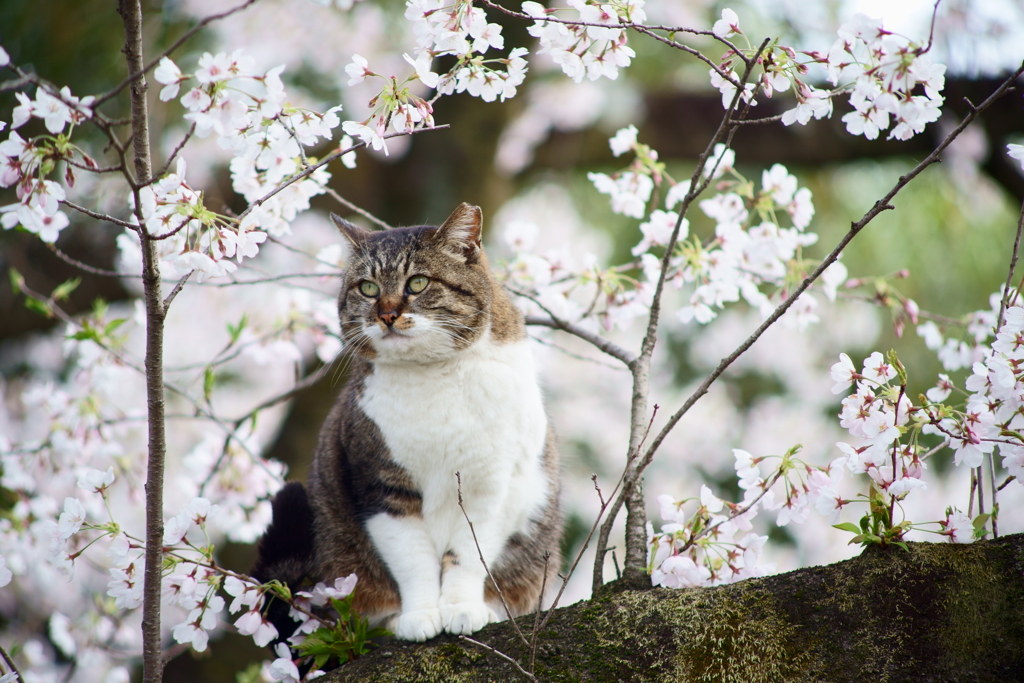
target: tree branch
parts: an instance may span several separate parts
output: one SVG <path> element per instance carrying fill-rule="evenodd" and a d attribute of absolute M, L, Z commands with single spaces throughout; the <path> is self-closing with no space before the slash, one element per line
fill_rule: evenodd
<path fill-rule="evenodd" d="M 68 207 L 98 220 L 111 223 L 119 226 L 138 231 L 139 226 L 103 213 L 95 212 L 65 199 L 59 202 Z"/>
<path fill-rule="evenodd" d="M 392 226 L 355 204 L 343 197 L 333 189 L 328 187 L 326 193 L 347 208 L 361 215 L 382 228 L 386 230 L 392 229 Z"/>
<path fill-rule="evenodd" d="M 651 586 L 646 572 L 646 513 L 640 477 L 646 465 L 635 460 L 646 432 L 650 363 L 656 343 L 663 294 L 668 271 L 684 218 L 693 201 L 709 184 L 714 174 L 714 167 L 701 183 L 701 178 L 715 145 L 725 137 L 729 141 L 736 128 L 731 122 L 733 115 L 746 93 L 745 86 L 770 39 L 764 39 L 754 57 L 746 62 L 746 68 L 731 102 L 714 135 L 698 161 L 690 181 L 690 188 L 681 205 L 678 216 L 661 261 L 658 279 L 652 301 L 648 323 L 638 359 L 630 366 L 633 376 L 629 445 L 630 463 L 623 488 L 619 495 L 624 501 L 627 511 L 623 579 L 629 587 L 639 588 Z M 603 555 L 614 517 L 609 516 L 605 521 L 601 536 L 605 545 L 598 545 L 594 571 L 595 583 L 603 565 Z"/>
<path fill-rule="evenodd" d="M 587 341 L 603 352 L 619 360 L 628 367 L 636 361 L 636 357 L 632 353 L 613 342 L 597 334 L 554 316 L 546 317 L 529 315 L 525 317 L 525 324 L 529 325 L 546 327 L 565 332 Z"/>
<path fill-rule="evenodd" d="M 143 597 L 143 683 L 161 683 L 163 676 L 160 618 L 161 606 L 163 514 L 163 488 L 166 448 L 163 367 L 163 345 L 165 312 L 161 296 L 160 262 L 155 245 L 142 225 L 138 187 L 133 185 L 143 261 L 143 280 L 146 309 L 146 344 L 145 371 L 147 387 L 148 426 L 149 436 L 146 486 L 146 543 Z M 118 10 L 125 28 L 125 55 L 130 76 L 114 93 L 130 83 L 131 117 L 131 138 L 134 155 L 135 179 L 142 184 L 148 183 L 152 176 L 152 169 L 147 102 L 148 85 L 144 75 L 141 0 L 118 0 Z"/>
<path fill-rule="evenodd" d="M 640 463 L 640 471 L 648 465 L 660 445 L 679 420 L 735 360 L 748 350 L 769 327 L 776 322 L 807 289 L 839 256 L 852 239 L 872 220 L 883 211 L 892 209 L 891 200 L 912 180 L 929 166 L 938 161 L 942 152 L 978 115 L 1004 94 L 1024 69 L 1023 64 L 1014 74 L 1005 80 L 999 88 L 974 110 L 968 113 L 957 127 L 923 160 L 899 180 L 887 194 L 876 202 L 870 210 L 856 223 L 851 224 L 851 228 L 826 258 L 755 331 L 751 336 L 729 355 L 722 360 L 719 365 L 672 416 L 652 443 Z"/>

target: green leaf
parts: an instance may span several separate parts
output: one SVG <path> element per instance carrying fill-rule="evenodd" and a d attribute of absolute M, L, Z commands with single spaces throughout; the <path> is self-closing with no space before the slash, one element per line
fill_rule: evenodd
<path fill-rule="evenodd" d="M 987 513 L 982 514 L 974 518 L 973 523 L 973 527 L 976 532 L 983 529 L 991 517 L 991 514 Z"/>
<path fill-rule="evenodd" d="M 53 318 L 53 311 L 50 305 L 43 301 L 32 298 L 26 298 L 25 305 L 28 309 L 38 313 L 47 318 Z"/>
<path fill-rule="evenodd" d="M 216 383 L 217 377 L 211 366 L 207 366 L 204 372 L 203 391 L 205 400 L 209 402 L 214 387 Z"/>
<path fill-rule="evenodd" d="M 102 319 L 105 317 L 109 307 L 108 303 L 101 297 L 97 297 L 93 302 L 92 310 L 92 314 L 97 320 Z"/>
<path fill-rule="evenodd" d="M 86 328 L 68 336 L 69 339 L 78 340 L 86 340 L 99 341 L 98 336 L 94 330 L 90 328 Z"/>
<path fill-rule="evenodd" d="M 841 530 L 850 532 L 856 534 L 860 534 L 862 530 L 855 525 L 848 522 L 838 524 L 832 526 L 835 528 Z"/>
<path fill-rule="evenodd" d="M 119 318 L 114 320 L 113 320 L 106 325 L 104 329 L 104 335 L 108 336 L 119 327 L 128 319 L 124 318 Z"/>
<path fill-rule="evenodd" d="M 248 321 L 247 314 L 243 313 L 243 314 L 237 325 L 232 325 L 230 322 L 226 324 L 227 330 L 230 336 L 230 345 L 235 344 L 238 340 Z"/>
<path fill-rule="evenodd" d="M 53 291 L 50 297 L 57 302 L 65 299 L 81 284 L 81 278 L 77 277 L 69 280 L 57 286 Z"/>
<path fill-rule="evenodd" d="M 240 672 L 236 673 L 236 683 L 259 683 L 262 679 L 262 662 L 251 662 L 247 668 Z"/>
<path fill-rule="evenodd" d="M 910 552 L 910 550 L 908 546 L 905 542 L 899 541 L 895 541 L 894 544 L 904 549 L 905 551 Z"/>
<path fill-rule="evenodd" d="M 9 277 L 14 294 L 17 294 L 23 293 L 24 277 L 16 270 L 12 268 L 9 272 Z"/>

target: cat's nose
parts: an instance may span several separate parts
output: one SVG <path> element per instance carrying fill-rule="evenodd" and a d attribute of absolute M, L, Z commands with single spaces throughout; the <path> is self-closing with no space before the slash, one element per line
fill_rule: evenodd
<path fill-rule="evenodd" d="M 390 311 L 386 312 L 381 312 L 378 317 L 389 327 L 391 327 L 400 315 L 397 311 Z"/>

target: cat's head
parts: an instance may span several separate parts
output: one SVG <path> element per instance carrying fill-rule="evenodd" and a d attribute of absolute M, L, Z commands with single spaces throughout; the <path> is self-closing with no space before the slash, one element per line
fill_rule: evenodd
<path fill-rule="evenodd" d="M 374 232 L 366 231 L 332 214 L 331 219 L 341 231 L 349 248 L 339 301 L 342 337 L 347 348 L 377 362 L 431 362 L 446 359 L 470 347 L 487 333 L 491 320 L 495 286 L 481 244 L 481 210 L 463 202 L 440 227 L 421 226 Z"/>

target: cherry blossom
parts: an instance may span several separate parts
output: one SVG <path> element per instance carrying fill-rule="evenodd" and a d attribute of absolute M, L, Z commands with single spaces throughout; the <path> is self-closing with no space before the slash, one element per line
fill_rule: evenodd
<path fill-rule="evenodd" d="M 723 38 L 731 35 L 740 33 L 738 16 L 733 10 L 726 8 L 722 10 L 721 17 L 712 28 L 712 33 L 716 36 Z"/>
<path fill-rule="evenodd" d="M 238 631 L 242 635 L 252 635 L 255 643 L 262 648 L 278 637 L 278 632 L 276 628 L 259 609 L 253 609 L 243 614 L 240 618 L 235 621 L 235 625 Z"/>
<path fill-rule="evenodd" d="M 1016 160 L 1021 164 L 1023 170 L 1024 168 L 1024 145 L 1012 144 L 1007 144 L 1007 155 Z"/>
<path fill-rule="evenodd" d="M 98 493 L 104 494 L 107 488 L 112 485 L 115 479 L 112 465 L 105 473 L 98 470 L 90 469 L 81 475 L 78 481 L 77 487 Z"/>
<path fill-rule="evenodd" d="M 963 513 L 958 510 L 949 510 L 944 520 L 939 522 L 943 528 L 943 534 L 948 536 L 948 540 L 953 543 L 971 543 L 973 540 L 973 526 L 971 520 Z"/>
<path fill-rule="evenodd" d="M 617 157 L 633 149 L 637 143 L 637 136 L 638 132 L 635 126 L 631 125 L 621 129 L 609 140 L 609 145 L 615 157 Z"/>
<path fill-rule="evenodd" d="M 286 643 L 279 643 L 275 648 L 275 652 L 279 657 L 271 663 L 268 670 L 268 674 L 271 681 L 282 681 L 285 683 L 297 683 L 302 678 L 295 663 L 291 658 L 291 654 Z"/>
<path fill-rule="evenodd" d="M 186 78 L 175 63 L 169 57 L 163 56 L 154 72 L 154 79 L 165 86 L 161 91 L 159 96 L 162 101 L 168 101 L 175 98 L 179 92 L 180 84 Z"/>

